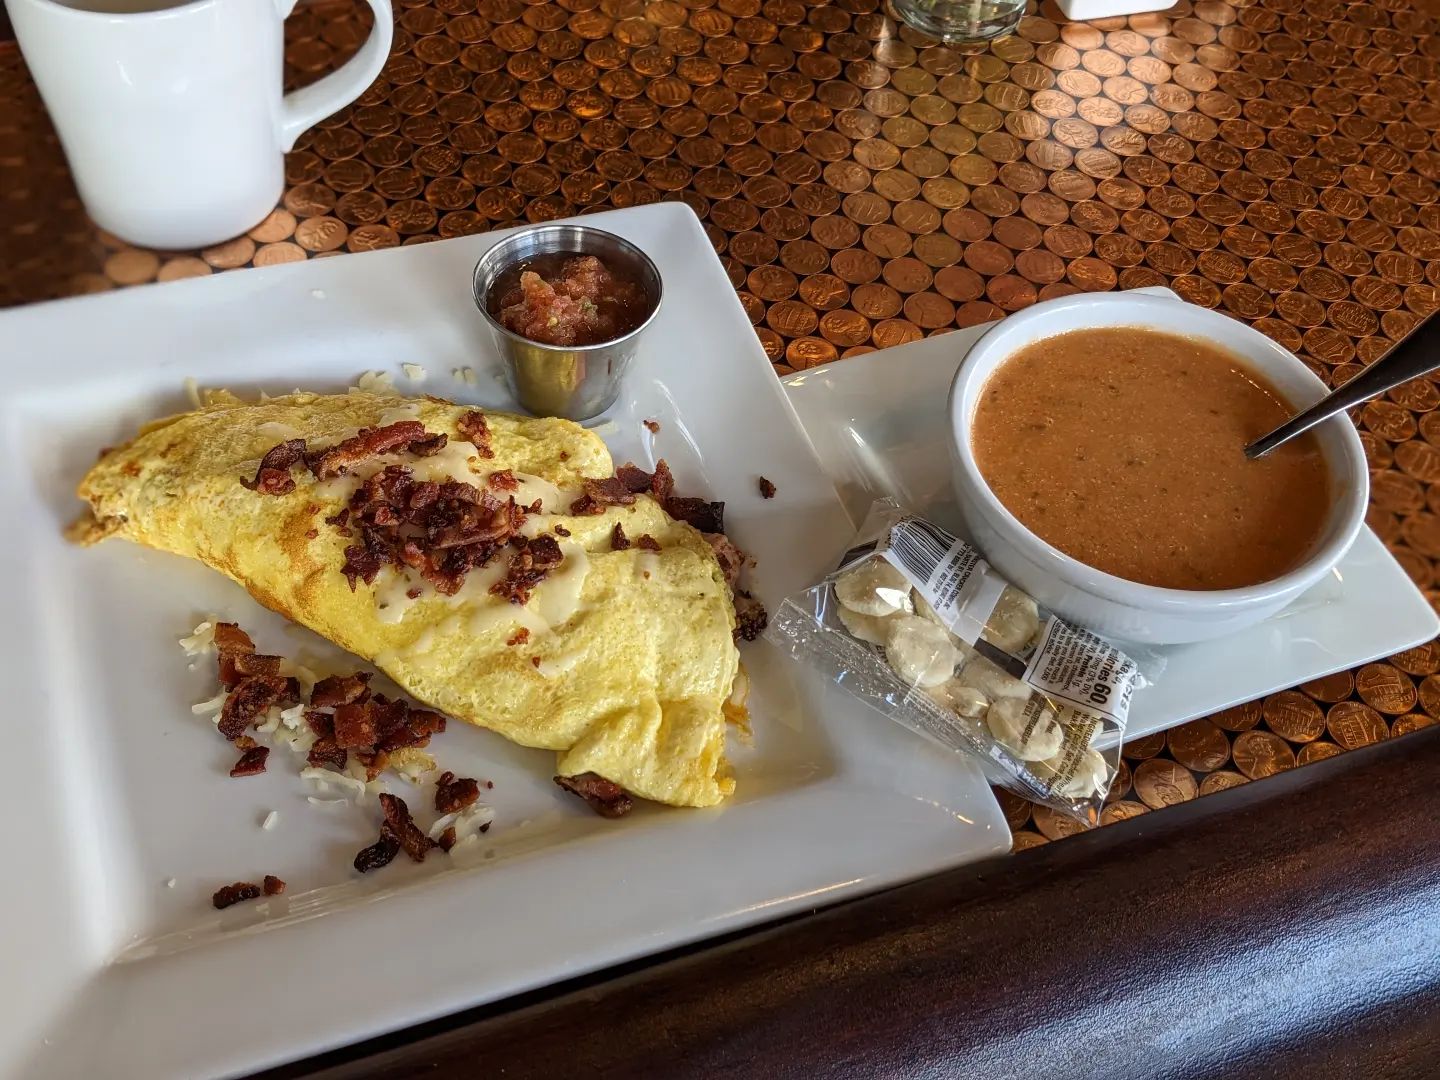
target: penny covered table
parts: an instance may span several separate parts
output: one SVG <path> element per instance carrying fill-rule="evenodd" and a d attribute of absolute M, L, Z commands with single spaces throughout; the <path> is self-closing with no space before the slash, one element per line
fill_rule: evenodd
<path fill-rule="evenodd" d="M 988 321 L 1042 300 L 1077 292 L 1166 285 L 1190 302 L 1233 314 L 1296 353 L 1332 386 L 1352 378 L 1440 304 L 1440 17 L 1423 3 L 1182 0 L 1165 12 L 1069 24 L 1048 1 L 1023 19 L 1016 34 L 976 49 L 942 46 L 896 23 L 878 0 L 552 0 L 399 0 L 392 57 L 360 100 L 303 135 L 287 160 L 283 201 L 247 235 L 202 251 L 164 252 L 134 249 L 90 225 L 70 183 L 61 150 L 15 44 L 0 32 L 0 301 L 6 305 L 457 236 L 658 200 L 683 200 L 698 214 L 779 376 Z M 1434 642 L 1129 743 L 1104 821 L 1108 825 L 1308 766 L 1434 725 L 1440 715 L 1440 650 Z M 1434 598 L 1440 532 L 1440 385 L 1428 377 L 1398 388 L 1355 414 L 1373 471 L 1370 523 L 1415 582 Z M 305 85 L 346 59 L 366 36 L 369 8 L 345 0 L 304 5 L 286 24 L 286 85 Z M 998 791 L 1018 849 L 1045 845 L 1080 830 L 1061 816 Z M 1325 786 L 1301 785 L 1323 802 Z"/>

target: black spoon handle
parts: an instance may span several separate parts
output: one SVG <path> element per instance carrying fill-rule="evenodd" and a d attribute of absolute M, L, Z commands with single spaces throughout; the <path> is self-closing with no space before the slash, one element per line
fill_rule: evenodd
<path fill-rule="evenodd" d="M 1333 415 L 1378 395 L 1396 386 L 1440 368 L 1440 323 L 1433 312 L 1409 334 L 1378 360 L 1315 404 L 1246 447 L 1246 457 L 1255 459 Z"/>

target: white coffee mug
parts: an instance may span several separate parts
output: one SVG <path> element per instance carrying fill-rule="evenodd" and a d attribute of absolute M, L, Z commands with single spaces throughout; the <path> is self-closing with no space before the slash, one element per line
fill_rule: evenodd
<path fill-rule="evenodd" d="M 152 0 L 5 0 L 23 55 L 57 129 L 81 197 L 96 223 L 135 245 L 167 249 L 203 247 L 236 236 L 263 219 L 276 204 L 284 188 L 283 155 L 304 130 L 357 98 L 375 78 L 388 57 L 394 27 L 390 0 L 369 0 L 376 24 L 358 54 L 339 69 L 301 90 L 282 96 L 283 22 L 295 0 Z"/>

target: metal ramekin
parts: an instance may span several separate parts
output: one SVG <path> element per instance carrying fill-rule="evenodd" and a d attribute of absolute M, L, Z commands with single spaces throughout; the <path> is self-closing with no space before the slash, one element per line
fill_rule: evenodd
<path fill-rule="evenodd" d="M 607 409 L 618 398 L 624 375 L 636 352 L 641 335 L 653 321 L 662 301 L 661 275 L 650 258 L 635 245 L 611 233 L 585 225 L 549 224 L 521 229 L 490 248 L 478 261 L 473 272 L 473 295 L 477 307 L 495 333 L 508 383 L 520 406 L 533 414 L 580 420 L 591 418 Z M 519 263 L 553 252 L 597 256 L 612 269 L 637 281 L 645 292 L 651 310 L 639 326 L 618 338 L 594 345 L 567 347 L 536 343 L 501 326 L 492 310 L 492 291 L 499 276 Z"/>

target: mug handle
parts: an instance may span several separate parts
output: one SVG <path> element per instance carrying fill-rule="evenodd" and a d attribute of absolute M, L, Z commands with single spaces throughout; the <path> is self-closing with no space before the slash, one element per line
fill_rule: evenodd
<path fill-rule="evenodd" d="M 283 96 L 277 132 L 281 151 L 289 152 L 301 133 L 354 100 L 366 90 L 380 72 L 388 58 L 393 38 L 393 15 L 390 0 L 366 0 L 374 13 L 374 25 L 367 39 L 356 55 L 335 71 L 312 84 Z M 282 21 L 294 8 L 298 0 L 276 0 Z"/>

